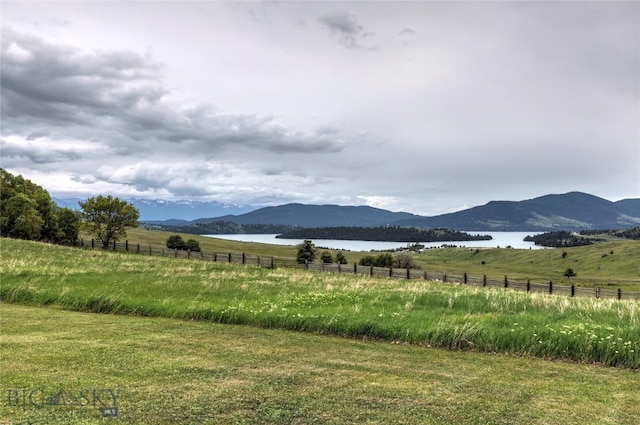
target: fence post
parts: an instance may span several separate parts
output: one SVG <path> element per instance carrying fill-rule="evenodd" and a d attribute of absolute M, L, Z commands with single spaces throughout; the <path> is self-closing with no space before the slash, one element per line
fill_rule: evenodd
<path fill-rule="evenodd" d="M 600 289 L 597 285 L 595 289 L 596 298 L 599 298 L 600 296 Z"/>
<path fill-rule="evenodd" d="M 216 262 L 217 262 L 217 253 L 214 252 L 213 257 L 213 261 Z"/>
<path fill-rule="evenodd" d="M 466 285 L 468 282 L 468 276 L 466 272 L 464 274 L 464 284 Z"/>
<path fill-rule="evenodd" d="M 246 261 L 246 257 L 244 251 L 242 254 L 242 264 L 245 264 Z"/>
<path fill-rule="evenodd" d="M 411 279 L 410 270 L 407 266 L 406 273 L 407 271 L 406 276 L 407 280 L 410 280 Z"/>
<path fill-rule="evenodd" d="M 445 272 L 443 275 L 443 282 L 445 282 L 446 284 L 447 280 L 447 275 Z"/>
<path fill-rule="evenodd" d="M 116 248 L 116 242 L 114 239 L 113 245 L 113 249 L 115 252 Z"/>
<path fill-rule="evenodd" d="M 621 288 L 618 288 L 617 299 L 620 300 L 622 299 L 622 293 Z"/>
<path fill-rule="evenodd" d="M 354 262 L 354 264 L 353 273 L 356 274 L 357 272 L 357 263 Z"/>
<path fill-rule="evenodd" d="M 370 268 L 370 276 L 373 276 L 373 265 L 371 265 Z"/>
<path fill-rule="evenodd" d="M 304 262 L 305 266 L 305 270 L 308 270 L 308 260 L 305 260 L 305 264 Z"/>
<path fill-rule="evenodd" d="M 428 280 L 428 276 L 427 271 L 424 271 L 424 272 L 423 276 L 424 280 Z"/>
<path fill-rule="evenodd" d="M 176 259 L 178 254 L 177 253 L 177 248 L 174 248 L 174 256 Z"/>
<path fill-rule="evenodd" d="M 93 249 L 95 247 L 94 243 L 94 239 L 92 237 L 91 242 L 91 248 Z"/>
<path fill-rule="evenodd" d="M 129 245 L 128 240 L 125 240 L 125 251 L 128 251 L 129 249 Z"/>
<path fill-rule="evenodd" d="M 275 267 L 275 263 L 273 255 L 271 258 L 271 268 L 274 269 Z"/>
<path fill-rule="evenodd" d="M 149 247 L 149 255 L 152 255 L 152 248 L 150 244 Z"/>
<path fill-rule="evenodd" d="M 531 287 L 531 283 L 530 280 L 527 280 L 527 292 L 530 292 Z"/>
<path fill-rule="evenodd" d="M 508 280 L 507 275 L 505 275 L 504 280 L 504 288 L 508 288 Z"/>
<path fill-rule="evenodd" d="M 575 295 L 575 285 L 572 284 L 571 287 L 571 297 L 574 297 Z"/>
<path fill-rule="evenodd" d="M 204 252 L 202 251 L 200 251 L 201 260 L 204 260 Z"/>
<path fill-rule="evenodd" d="M 187 258 L 190 259 L 191 257 L 191 249 L 188 249 L 187 252 Z"/>
<path fill-rule="evenodd" d="M 228 263 L 231 263 L 232 261 L 232 253 L 228 253 Z"/>
<path fill-rule="evenodd" d="M 391 266 L 389 269 L 389 277 L 391 278 L 393 275 L 393 269 Z"/>
<path fill-rule="evenodd" d="M 487 278 L 486 274 L 484 275 L 483 276 L 483 286 L 485 286 L 486 288 L 487 284 Z"/>
<path fill-rule="evenodd" d="M 257 265 L 260 266 L 260 257 L 258 254 L 257 259 Z"/>
<path fill-rule="evenodd" d="M 82 238 L 81 241 L 81 247 L 84 247 L 84 242 Z"/>
<path fill-rule="evenodd" d="M 549 281 L 549 294 L 552 294 L 553 290 L 553 285 L 552 281 Z"/>
<path fill-rule="evenodd" d="M 162 251 L 162 257 L 166 256 L 165 255 L 165 251 L 163 247 L 161 251 Z"/>

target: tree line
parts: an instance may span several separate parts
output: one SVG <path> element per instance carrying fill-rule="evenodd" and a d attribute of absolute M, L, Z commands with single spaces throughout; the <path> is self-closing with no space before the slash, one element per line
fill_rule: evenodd
<path fill-rule="evenodd" d="M 292 239 L 325 239 L 348 240 L 382 241 L 395 242 L 425 242 L 458 241 L 491 240 L 493 238 L 489 235 L 472 235 L 468 233 L 455 230 L 441 228 L 431 229 L 425 229 L 413 227 L 395 226 L 363 227 L 337 227 L 307 228 L 292 230 L 276 236 L 277 238 Z"/>
<path fill-rule="evenodd" d="M 537 245 L 556 248 L 565 247 L 583 246 L 592 244 L 601 239 L 597 239 L 585 237 L 578 234 L 575 234 L 568 231 L 556 231 L 554 232 L 548 232 L 532 236 L 526 236 L 523 241 L 533 242 Z"/>
<path fill-rule="evenodd" d="M 297 226 L 276 224 L 241 224 L 229 221 L 219 220 L 204 222 L 191 222 L 183 226 L 170 225 L 154 223 L 142 223 L 142 227 L 159 230 L 192 234 L 276 234 L 286 232 L 297 228 Z"/>
<path fill-rule="evenodd" d="M 79 203 L 80 210 L 76 211 L 66 208 L 58 207 L 45 189 L 20 175 L 16 176 L 0 168 L 0 198 L 2 202 L 0 209 L 0 235 L 8 237 L 70 245 L 78 244 L 80 230 L 87 231 L 98 239 L 106 249 L 111 243 L 125 237 L 127 228 L 138 227 L 139 212 L 133 205 L 112 196 L 103 196 L 91 197 Z"/>

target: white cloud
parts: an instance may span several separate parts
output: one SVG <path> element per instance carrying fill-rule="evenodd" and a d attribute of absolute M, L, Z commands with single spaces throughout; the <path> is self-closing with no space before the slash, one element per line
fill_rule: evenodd
<path fill-rule="evenodd" d="M 639 4 L 632 2 L 479 2 L 450 4 L 442 2 L 299 2 L 268 4 L 215 2 L 105 3 L 10 2 L 2 5 L 2 166 L 42 184 L 56 194 L 108 192 L 115 195 L 157 198 L 220 198 L 240 204 L 289 202 L 365 204 L 424 214 L 435 214 L 496 199 L 525 199 L 544 194 L 580 190 L 611 199 L 640 196 L 640 55 Z"/>

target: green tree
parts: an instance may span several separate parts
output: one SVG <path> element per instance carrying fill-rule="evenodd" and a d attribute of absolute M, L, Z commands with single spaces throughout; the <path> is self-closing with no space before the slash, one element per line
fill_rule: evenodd
<path fill-rule="evenodd" d="M 311 262 L 315 259 L 316 253 L 316 248 L 312 241 L 305 239 L 301 244 L 297 245 L 297 254 L 296 259 L 298 263 L 304 263 L 307 261 Z"/>
<path fill-rule="evenodd" d="M 563 275 L 570 279 L 570 277 L 574 277 L 577 276 L 577 275 L 572 268 L 567 268 L 564 273 Z"/>
<path fill-rule="evenodd" d="M 201 250 L 200 246 L 198 241 L 194 239 L 188 239 L 185 244 L 185 248 L 183 249 L 188 249 L 188 250 L 196 252 L 200 252 Z"/>
<path fill-rule="evenodd" d="M 56 213 L 57 207 L 52 201 L 47 191 L 43 188 L 26 179 L 19 175 L 15 176 L 0 167 L 0 198 L 2 202 L 0 208 L 0 233 L 5 236 L 26 239 L 56 241 L 59 232 Z"/>
<path fill-rule="evenodd" d="M 67 208 L 60 208 L 57 212 L 58 231 L 57 238 L 57 242 L 66 245 L 73 245 L 77 243 L 79 235 L 80 223 L 80 213 Z"/>
<path fill-rule="evenodd" d="M 133 205 L 112 196 L 101 196 L 92 197 L 83 202 L 79 202 L 81 210 L 82 225 L 86 230 L 97 237 L 102 243 L 105 249 L 113 242 L 125 237 L 127 228 L 138 226 L 139 212 Z"/>
<path fill-rule="evenodd" d="M 328 251 L 323 251 L 321 254 L 321 262 L 327 264 L 333 263 L 333 258 L 332 254 Z"/>
<path fill-rule="evenodd" d="M 340 264 L 347 264 L 347 260 L 345 256 L 342 252 L 338 252 L 336 255 L 336 262 Z"/>
<path fill-rule="evenodd" d="M 376 258 L 373 264 L 374 266 L 379 267 L 389 268 L 393 267 L 394 259 L 393 255 L 389 253 L 383 253 L 376 257 Z"/>
<path fill-rule="evenodd" d="M 171 236 L 167 239 L 166 244 L 167 248 L 172 249 L 180 249 L 180 250 L 184 249 L 185 245 L 185 243 L 183 239 L 180 235 L 176 234 Z"/>
<path fill-rule="evenodd" d="M 36 209 L 36 202 L 23 193 L 18 193 L 2 203 L 2 221 L 3 233 L 10 237 L 22 239 L 35 240 L 39 240 L 41 236 L 42 226 L 44 221 Z"/>

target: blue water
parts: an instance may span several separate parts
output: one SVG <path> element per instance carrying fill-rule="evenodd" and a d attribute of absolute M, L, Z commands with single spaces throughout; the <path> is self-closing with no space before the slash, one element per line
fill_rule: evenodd
<path fill-rule="evenodd" d="M 443 242 L 437 242 L 421 243 L 427 247 L 439 247 L 444 244 L 462 247 L 487 248 L 505 247 L 510 246 L 517 249 L 539 249 L 544 248 L 535 245 L 531 242 L 524 242 L 523 239 L 528 235 L 534 235 L 540 232 L 500 232 L 466 231 L 470 234 L 487 234 L 492 236 L 493 240 L 483 241 Z M 351 240 L 313 239 L 312 240 L 316 247 L 334 249 L 339 249 L 353 251 L 360 251 L 383 250 L 401 248 L 413 243 Z M 298 245 L 304 240 L 300 239 L 278 239 L 275 234 L 217 234 L 215 235 L 201 235 L 208 237 L 237 241 L 265 243 L 283 245 Z"/>

